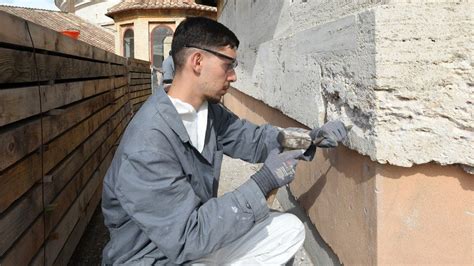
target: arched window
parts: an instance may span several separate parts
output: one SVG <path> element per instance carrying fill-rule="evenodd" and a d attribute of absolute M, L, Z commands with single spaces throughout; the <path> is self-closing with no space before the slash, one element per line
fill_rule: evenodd
<path fill-rule="evenodd" d="M 169 43 L 170 38 L 165 37 L 171 36 L 172 36 L 173 32 L 169 27 L 163 26 L 156 26 L 152 31 L 152 61 L 154 66 L 161 69 L 163 60 L 168 56 L 168 52 L 170 49 L 170 41 Z"/>
<path fill-rule="evenodd" d="M 124 57 L 129 58 L 134 58 L 134 33 L 132 29 L 127 29 L 124 34 L 123 43 L 123 47 Z"/>

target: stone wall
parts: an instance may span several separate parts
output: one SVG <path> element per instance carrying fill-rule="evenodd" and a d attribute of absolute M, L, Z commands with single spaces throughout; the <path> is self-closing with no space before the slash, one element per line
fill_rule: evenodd
<path fill-rule="evenodd" d="M 299 162 L 295 179 L 290 185 L 291 191 L 308 215 L 329 248 L 324 245 L 311 245 L 310 232 L 307 232 L 306 250 L 316 265 L 339 265 L 330 258 L 333 251 L 343 265 L 398 265 L 402 264 L 419 265 L 473 265 L 473 223 L 474 212 L 472 204 L 474 197 L 474 178 L 457 166 L 441 166 L 432 162 L 407 168 L 374 162 L 369 158 L 340 145 L 337 149 L 318 149 L 315 158 L 312 162 Z M 232 88 L 224 98 L 224 104 L 239 116 L 257 124 L 269 123 L 282 127 L 305 127 L 303 125 L 261 102 Z"/>
<path fill-rule="evenodd" d="M 224 104 L 241 117 L 257 123 L 270 123 L 280 126 L 314 127 L 333 119 L 340 119 L 353 126 L 348 141 L 336 149 L 329 150 L 319 149 L 313 162 L 299 164 L 296 179 L 290 184 L 291 191 L 308 215 L 322 237 L 344 265 L 443 264 L 473 265 L 474 177 L 469 173 L 474 165 L 474 112 L 474 75 L 473 71 L 474 1 L 410 1 L 388 0 L 342 1 L 303 0 L 271 1 L 227 0 L 220 4 L 222 12 L 219 20 L 233 30 L 242 41 L 238 51 L 239 64 L 235 86 L 225 97 Z"/>
<path fill-rule="evenodd" d="M 406 167 L 433 161 L 443 165 L 458 164 L 474 167 L 474 155 L 472 151 L 474 106 L 473 35 L 474 30 L 473 15 L 474 5 L 472 1 L 393 1 L 386 0 L 344 1 L 232 1 L 224 1 L 220 21 L 233 30 L 240 38 L 238 80 L 234 85 L 240 90 L 310 127 L 321 125 L 325 121 L 338 118 L 354 126 L 346 146 L 378 162 Z"/>

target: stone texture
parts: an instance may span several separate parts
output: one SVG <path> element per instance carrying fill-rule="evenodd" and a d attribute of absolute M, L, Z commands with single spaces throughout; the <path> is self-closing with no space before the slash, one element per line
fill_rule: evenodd
<path fill-rule="evenodd" d="M 473 21 L 474 5 L 472 1 L 423 1 L 419 4 L 412 1 L 292 1 L 226 1 L 220 20 L 240 37 L 238 79 L 235 86 L 248 95 L 260 100 L 309 127 L 319 126 L 328 120 L 339 119 L 354 126 L 345 145 L 376 161 L 405 167 L 434 161 L 441 164 L 459 164 L 474 166 L 472 144 L 474 140 L 473 125 L 474 79 L 472 58 L 474 25 Z"/>
<path fill-rule="evenodd" d="M 375 11 L 376 21 L 376 80 L 377 120 L 375 125 L 377 157 L 404 166 L 409 166 L 414 163 L 418 164 L 435 161 L 445 164 L 459 163 L 474 166 L 474 160 L 474 69 L 474 3 L 437 3 L 435 4 L 403 4 L 382 6 Z"/>

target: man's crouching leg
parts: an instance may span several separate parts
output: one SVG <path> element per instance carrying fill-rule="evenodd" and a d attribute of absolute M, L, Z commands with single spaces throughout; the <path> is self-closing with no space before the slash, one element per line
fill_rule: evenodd
<path fill-rule="evenodd" d="M 270 212 L 269 217 L 259 223 L 255 224 L 251 230 L 240 238 L 211 254 L 201 259 L 195 261 L 191 264 L 220 265 L 226 264 L 239 265 L 282 265 L 292 258 L 303 243 L 305 236 L 305 229 L 303 224 L 295 215 L 287 213 Z"/>

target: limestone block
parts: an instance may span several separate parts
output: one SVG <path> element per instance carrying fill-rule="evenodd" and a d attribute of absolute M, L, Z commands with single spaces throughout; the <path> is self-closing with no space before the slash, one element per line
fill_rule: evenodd
<path fill-rule="evenodd" d="M 228 1 L 220 20 L 236 32 L 241 41 L 238 54 L 240 64 L 237 70 L 238 80 L 234 86 L 247 94 L 264 102 L 309 127 L 318 126 L 330 119 L 342 119 L 345 123 L 354 125 L 346 145 L 362 154 L 368 155 L 375 161 L 401 166 L 409 166 L 433 161 L 443 164 L 460 164 L 474 166 L 473 100 L 473 16 L 474 4 L 469 1 L 405 1 L 295 1 L 268 2 L 264 1 Z"/>
<path fill-rule="evenodd" d="M 438 3 L 436 4 L 398 4 L 381 6 L 375 11 L 377 52 L 376 56 L 377 106 L 377 119 L 375 130 L 378 137 L 376 143 L 377 157 L 402 166 L 410 166 L 414 163 L 418 164 L 434 161 L 444 164 L 459 163 L 474 166 L 474 160 L 474 64 L 473 60 L 474 50 L 474 3 Z"/>

